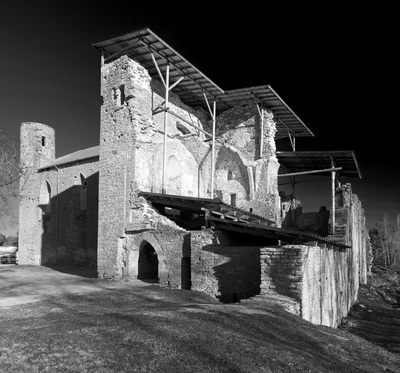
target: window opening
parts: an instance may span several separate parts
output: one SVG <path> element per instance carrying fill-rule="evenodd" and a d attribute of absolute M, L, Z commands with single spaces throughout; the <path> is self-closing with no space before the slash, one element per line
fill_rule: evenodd
<path fill-rule="evenodd" d="M 236 207 L 236 194 L 230 194 L 230 205 L 234 207 Z"/>
<path fill-rule="evenodd" d="M 122 85 L 117 88 L 113 88 L 113 99 L 116 105 L 119 106 L 123 106 L 125 102 L 125 89 L 124 85 Z"/>
<path fill-rule="evenodd" d="M 183 125 L 183 124 L 178 121 L 176 123 L 176 127 L 182 134 L 187 135 L 185 134 L 189 134 L 192 132 L 187 128 Z"/>
<path fill-rule="evenodd" d="M 119 105 L 122 106 L 125 102 L 125 89 L 124 85 L 121 85 L 119 88 L 120 93 L 119 98 L 120 100 Z"/>
<path fill-rule="evenodd" d="M 87 206 L 87 183 L 85 178 L 81 173 L 80 175 L 81 182 L 80 199 L 80 209 L 82 210 L 86 210 Z"/>
<path fill-rule="evenodd" d="M 46 142 L 46 137 L 42 136 L 41 141 L 42 146 L 45 146 Z"/>
<path fill-rule="evenodd" d="M 43 214 L 47 214 L 51 212 L 51 200 L 52 196 L 51 195 L 51 187 L 49 182 L 45 181 L 42 185 L 41 187 L 39 201 L 39 206 L 41 207 Z"/>

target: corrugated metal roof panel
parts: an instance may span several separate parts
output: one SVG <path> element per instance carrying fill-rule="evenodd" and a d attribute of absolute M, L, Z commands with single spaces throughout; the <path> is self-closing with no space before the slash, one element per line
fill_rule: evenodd
<path fill-rule="evenodd" d="M 185 104 L 193 107 L 200 106 L 208 111 L 207 105 L 204 98 L 204 93 L 210 101 L 217 100 L 217 114 L 227 110 L 236 105 L 242 105 L 255 104 L 255 96 L 261 104 L 273 111 L 278 120 L 276 139 L 295 135 L 296 137 L 315 136 L 269 85 L 227 91 L 223 90 L 147 27 L 109 40 L 94 44 L 94 47 L 102 52 L 106 62 L 118 58 L 124 54 L 142 64 L 149 72 L 152 78 L 159 79 L 159 74 L 152 58 L 152 53 L 161 72 L 165 76 L 168 62 L 170 66 L 170 84 L 173 84 L 184 75 L 183 80 L 172 89 Z"/>
<path fill-rule="evenodd" d="M 279 151 L 276 153 L 279 163 L 286 169 L 288 173 L 303 172 L 316 170 L 329 169 L 332 165 L 332 159 L 334 163 L 334 167 L 339 167 L 343 168 L 339 172 L 340 175 L 350 177 L 355 177 L 362 178 L 356 157 L 355 152 L 351 150 L 346 151 L 342 151 L 299 151 L 293 152 Z M 325 174 L 330 174 L 329 172 Z"/>

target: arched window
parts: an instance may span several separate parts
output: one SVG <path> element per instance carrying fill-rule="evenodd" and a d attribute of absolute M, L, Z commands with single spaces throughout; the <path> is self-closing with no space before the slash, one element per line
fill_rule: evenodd
<path fill-rule="evenodd" d="M 87 206 L 87 184 L 86 179 L 81 173 L 80 175 L 81 186 L 80 195 L 80 209 L 82 210 L 86 210 Z"/>
<path fill-rule="evenodd" d="M 43 182 L 41 187 L 39 199 L 39 204 L 42 209 L 43 213 L 46 214 L 51 212 L 51 196 L 52 198 L 51 191 L 51 187 L 50 182 L 47 181 Z"/>

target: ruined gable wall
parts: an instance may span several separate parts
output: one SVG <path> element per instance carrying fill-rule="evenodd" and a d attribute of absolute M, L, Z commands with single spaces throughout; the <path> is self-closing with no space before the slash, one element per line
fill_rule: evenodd
<path fill-rule="evenodd" d="M 164 114 L 152 114 L 163 100 L 162 88 L 159 82 L 152 81 L 146 69 L 138 63 L 124 56 L 102 67 L 102 89 L 103 103 L 101 111 L 100 148 L 99 224 L 98 269 L 100 277 L 121 277 L 123 273 L 122 256 L 123 248 L 121 243 L 126 236 L 125 230 L 128 224 L 131 210 L 138 200 L 138 193 L 142 191 L 161 192 Z M 204 145 L 197 133 L 190 129 L 190 133 L 184 134 L 177 128 L 177 119 L 170 114 L 168 123 L 167 170 L 167 193 L 198 196 L 204 196 L 207 186 L 202 177 L 199 162 L 203 161 L 209 149 L 209 145 Z M 187 107 L 181 103 L 175 95 L 171 93 L 171 110 L 179 112 L 180 115 L 201 125 L 202 113 Z M 139 213 L 135 218 L 140 223 L 144 215 Z"/>
<path fill-rule="evenodd" d="M 273 113 L 264 109 L 260 110 L 264 120 L 261 121 L 260 113 L 256 105 L 236 106 L 224 112 L 217 117 L 216 128 L 216 135 L 226 145 L 222 146 L 217 142 L 217 154 L 215 188 L 220 194 L 225 203 L 230 203 L 230 194 L 235 193 L 238 207 L 246 209 L 252 209 L 253 213 L 264 216 L 275 222 L 279 227 L 280 223 L 280 204 L 277 177 L 279 166 L 276 156 L 275 136 L 276 128 Z M 261 143 L 261 126 L 263 124 L 263 140 Z M 233 178 L 228 176 L 229 170 L 233 174 Z M 210 125 L 208 122 L 208 130 Z"/>
<path fill-rule="evenodd" d="M 151 118 L 151 103 L 148 98 L 151 94 L 149 74 L 140 65 L 123 56 L 119 59 L 103 66 L 101 70 L 101 94 L 104 102 L 101 108 L 100 143 L 99 178 L 98 263 L 98 277 L 118 277 L 122 275 L 122 265 L 118 260 L 120 255 L 119 238 L 123 236 L 126 222 L 128 202 L 128 189 L 135 179 L 135 144 L 137 133 L 143 130 L 149 130 L 152 125 Z"/>

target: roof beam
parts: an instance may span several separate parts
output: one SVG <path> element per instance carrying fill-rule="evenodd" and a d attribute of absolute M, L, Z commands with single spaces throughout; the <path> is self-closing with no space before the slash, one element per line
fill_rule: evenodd
<path fill-rule="evenodd" d="M 342 167 L 333 167 L 331 168 L 318 170 L 314 170 L 299 172 L 292 173 L 286 174 L 280 174 L 276 175 L 279 177 L 283 177 L 290 176 L 288 177 L 302 175 L 319 173 L 326 172 L 333 172 L 338 171 L 342 169 Z"/>
<path fill-rule="evenodd" d="M 172 62 L 171 61 L 168 57 L 169 56 L 165 56 L 160 52 L 157 51 L 159 50 L 154 50 L 155 53 L 162 58 L 171 64 L 175 69 L 179 71 L 183 74 L 185 74 L 180 67 L 176 66 L 176 63 Z M 188 75 L 188 79 L 198 85 L 203 90 L 207 91 L 211 96 L 211 97 L 215 97 L 209 90 L 203 87 L 199 84 L 192 78 L 189 76 Z M 143 37 L 142 39 L 141 37 L 140 42 L 148 48 L 151 54 L 153 51 L 153 49 L 151 47 L 151 43 L 146 43 L 146 40 L 145 42 Z M 222 91 L 220 92 L 224 92 L 219 87 L 217 87 Z M 207 79 L 206 76 L 205 79 Z"/>
<path fill-rule="evenodd" d="M 125 52 L 126 52 L 130 49 L 134 47 L 140 40 L 140 38 L 137 39 L 137 40 L 132 43 L 134 44 L 129 44 L 125 47 L 116 52 L 111 55 L 107 56 L 104 60 L 104 62 L 107 62 L 112 59 L 121 55 Z"/>

